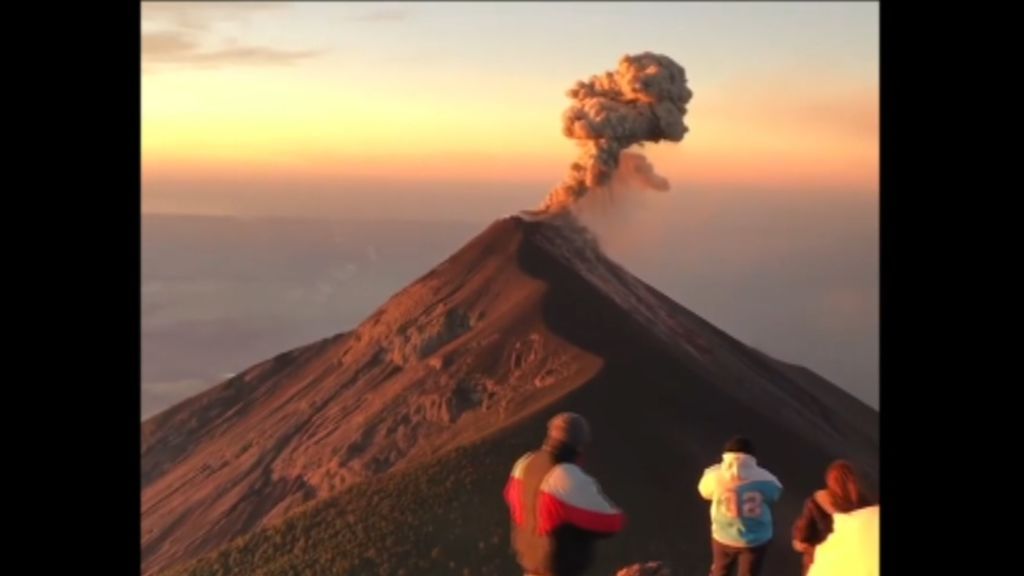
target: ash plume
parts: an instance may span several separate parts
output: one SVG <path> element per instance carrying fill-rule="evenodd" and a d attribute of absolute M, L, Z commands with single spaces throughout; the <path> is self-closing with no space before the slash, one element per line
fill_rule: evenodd
<path fill-rule="evenodd" d="M 566 94 L 574 101 L 563 115 L 563 134 L 579 143 L 580 154 L 563 181 L 547 197 L 542 207 L 543 212 L 555 212 L 565 210 L 596 188 L 608 186 L 621 168 L 626 170 L 631 183 L 657 190 L 668 190 L 668 181 L 654 172 L 653 168 L 642 154 L 624 151 L 633 145 L 664 140 L 681 141 L 689 129 L 682 121 L 693 92 L 688 88 L 684 68 L 667 56 L 646 52 L 639 54 L 622 56 L 616 70 L 592 77 L 585 82 L 580 80 Z"/>
<path fill-rule="evenodd" d="M 669 189 L 669 181 L 656 173 L 653 166 L 644 155 L 634 152 L 625 151 L 620 154 L 618 167 L 611 177 L 610 185 L 612 189 L 636 188 L 649 189 L 663 192 Z"/>

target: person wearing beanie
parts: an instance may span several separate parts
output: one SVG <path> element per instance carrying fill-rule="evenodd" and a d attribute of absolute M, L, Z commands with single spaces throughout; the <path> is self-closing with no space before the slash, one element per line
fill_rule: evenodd
<path fill-rule="evenodd" d="M 757 464 L 752 442 L 745 437 L 737 436 L 727 442 L 723 449 L 722 461 L 706 469 L 698 483 L 698 491 L 705 500 L 711 501 L 712 546 L 712 563 L 711 576 L 728 576 L 735 564 L 738 576 L 757 576 L 762 570 L 766 550 L 773 537 L 772 506 L 781 498 L 782 486 L 775 476 Z"/>
<path fill-rule="evenodd" d="M 590 444 L 590 427 L 581 415 L 566 412 L 557 415 L 548 422 L 546 436 L 540 449 L 526 454 L 515 463 L 505 487 L 504 496 L 511 518 L 512 545 L 521 568 L 527 576 L 581 576 L 593 562 L 593 547 L 596 540 L 614 535 L 624 529 L 625 515 L 602 492 L 597 482 L 580 467 L 581 457 Z"/>

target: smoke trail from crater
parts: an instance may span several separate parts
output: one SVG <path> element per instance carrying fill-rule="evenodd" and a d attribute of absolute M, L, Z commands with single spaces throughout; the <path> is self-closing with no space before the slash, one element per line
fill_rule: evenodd
<path fill-rule="evenodd" d="M 580 154 L 563 181 L 546 198 L 541 210 L 553 212 L 567 209 L 595 188 L 608 185 L 618 170 L 626 169 L 636 178 L 632 181 L 657 190 L 668 190 L 668 181 L 656 174 L 648 161 L 638 152 L 623 152 L 631 146 L 648 142 L 655 143 L 662 140 L 681 141 L 688 130 L 683 121 L 687 104 L 692 97 L 683 68 L 667 56 L 646 52 L 640 54 L 622 56 L 616 70 L 592 77 L 586 81 L 579 81 L 566 93 L 574 101 L 563 115 L 563 134 L 579 142 Z"/>

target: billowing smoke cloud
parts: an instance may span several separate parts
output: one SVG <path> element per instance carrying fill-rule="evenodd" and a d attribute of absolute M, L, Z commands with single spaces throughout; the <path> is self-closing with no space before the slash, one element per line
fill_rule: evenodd
<path fill-rule="evenodd" d="M 564 181 L 549 194 L 541 209 L 550 212 L 567 209 L 595 188 L 607 186 L 618 171 L 623 173 L 633 184 L 664 191 L 668 189 L 668 182 L 656 174 L 648 161 L 639 153 L 623 151 L 633 145 L 664 140 L 681 141 L 688 130 L 682 120 L 693 92 L 688 88 L 684 68 L 667 56 L 647 52 L 621 57 L 617 70 L 579 82 L 566 93 L 574 102 L 563 114 L 563 134 L 578 141 L 581 151 Z"/>
<path fill-rule="evenodd" d="M 654 168 L 644 155 L 624 150 L 620 155 L 618 165 L 606 183 L 589 189 L 584 197 L 579 197 L 571 203 L 574 215 L 581 216 L 588 226 L 593 225 L 603 228 L 594 218 L 605 220 L 609 216 L 609 223 L 618 223 L 634 208 L 642 206 L 642 196 L 637 193 L 650 190 L 664 192 L 670 188 L 668 180 L 654 172 Z"/>
<path fill-rule="evenodd" d="M 613 190 L 618 190 L 634 188 L 650 189 L 663 192 L 669 190 L 669 184 L 668 180 L 654 172 L 654 167 L 642 154 L 625 151 L 620 154 L 618 166 L 611 179 L 610 186 Z"/>

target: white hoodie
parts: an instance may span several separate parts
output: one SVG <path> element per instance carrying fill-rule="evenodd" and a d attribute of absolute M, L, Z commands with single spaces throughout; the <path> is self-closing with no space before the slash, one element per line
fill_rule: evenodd
<path fill-rule="evenodd" d="M 757 461 L 752 455 L 730 452 L 725 452 L 722 458 L 722 462 L 706 469 L 698 485 L 698 490 L 702 497 L 711 501 L 712 536 L 717 542 L 736 547 L 757 547 L 773 539 L 772 507 L 781 497 L 782 485 L 774 475 L 757 465 Z"/>
<path fill-rule="evenodd" d="M 880 571 L 879 540 L 879 505 L 874 505 L 847 513 L 834 513 L 833 518 L 833 530 L 824 542 L 817 547 L 814 554 L 814 559 L 807 576 L 878 576 Z"/>

